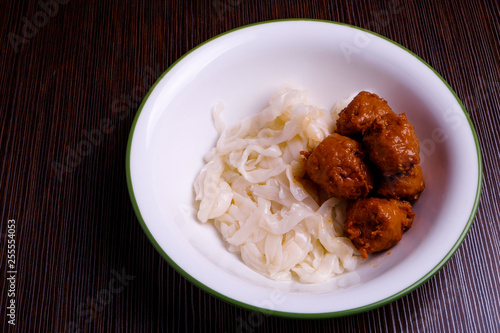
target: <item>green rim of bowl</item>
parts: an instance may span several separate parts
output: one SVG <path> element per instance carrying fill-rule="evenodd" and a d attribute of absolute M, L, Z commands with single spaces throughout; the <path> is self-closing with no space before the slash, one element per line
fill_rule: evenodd
<path fill-rule="evenodd" d="M 294 318 L 311 319 L 338 317 L 356 314 L 374 309 L 392 302 L 404 296 L 414 290 L 425 282 L 438 272 L 455 253 L 465 238 L 474 220 L 478 207 L 481 193 L 483 176 L 482 165 L 482 160 L 479 142 L 472 122 L 463 104 L 460 100 L 455 92 L 439 73 L 428 64 L 424 60 L 408 49 L 386 37 L 365 29 L 347 24 L 332 21 L 313 19 L 282 19 L 259 22 L 239 27 L 225 32 L 211 38 L 195 47 L 181 57 L 170 66 L 156 81 L 150 89 L 143 100 L 136 114 L 132 124 L 127 145 L 126 158 L 126 172 L 127 182 L 130 198 L 136 215 L 143 230 L 155 248 L 170 265 L 191 282 L 200 288 L 217 297 L 231 304 L 239 306 L 245 309 L 259 312 L 265 315 L 271 315 Z M 404 50 L 422 62 L 435 73 L 448 88 L 454 96 L 461 107 L 467 119 L 475 141 L 478 163 L 478 182 L 475 200 L 473 207 L 466 226 L 457 241 L 448 253 L 436 266 L 420 279 L 408 287 L 391 296 L 381 300 L 364 306 L 346 310 L 333 312 L 313 313 L 305 313 L 285 312 L 272 310 L 261 308 L 244 303 L 228 297 L 208 287 L 191 276 L 175 263 L 159 245 L 147 227 L 143 219 L 136 200 L 132 184 L 130 168 L 130 160 L 131 146 L 133 139 L 136 124 L 142 111 L 144 105 L 151 93 L 166 74 L 190 53 L 204 45 L 220 37 L 239 30 L 258 25 L 288 21 L 304 21 L 325 23 L 345 26 L 369 33 L 390 42 Z"/>

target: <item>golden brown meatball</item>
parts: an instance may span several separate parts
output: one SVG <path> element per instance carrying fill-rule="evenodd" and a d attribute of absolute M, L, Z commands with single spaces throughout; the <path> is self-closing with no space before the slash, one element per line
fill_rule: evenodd
<path fill-rule="evenodd" d="M 404 113 L 397 115 L 393 114 L 387 114 L 375 120 L 363 133 L 363 142 L 367 150 L 370 160 L 387 176 L 407 171 L 412 165 L 420 163 L 419 150 L 419 143 L 413 127 Z"/>
<path fill-rule="evenodd" d="M 381 98 L 377 95 L 366 91 L 361 91 L 349 104 L 349 105 L 340 112 L 336 124 L 336 130 L 339 134 L 353 138 L 357 138 L 361 135 L 363 130 L 370 126 L 374 120 L 388 113 L 393 113 L 393 112 L 385 100 Z"/>
<path fill-rule="evenodd" d="M 354 246 L 361 252 L 363 259 L 367 258 L 368 254 L 389 249 L 401 240 L 403 232 L 411 227 L 415 215 L 409 202 L 393 199 L 371 198 L 364 198 L 356 201 L 350 204 L 347 209 L 347 219 L 345 223 L 345 229 Z"/>
<path fill-rule="evenodd" d="M 376 192 L 380 196 L 388 198 L 393 198 L 411 201 L 417 200 L 425 187 L 422 168 L 418 165 L 413 165 L 408 171 L 386 177 L 381 177 L 379 186 Z"/>
<path fill-rule="evenodd" d="M 310 179 L 318 185 L 331 196 L 346 199 L 355 199 L 366 196 L 373 187 L 373 178 L 369 169 L 364 161 L 365 155 L 361 148 L 361 144 L 354 140 L 335 133 L 324 139 L 310 154 L 304 164 L 305 170 Z"/>

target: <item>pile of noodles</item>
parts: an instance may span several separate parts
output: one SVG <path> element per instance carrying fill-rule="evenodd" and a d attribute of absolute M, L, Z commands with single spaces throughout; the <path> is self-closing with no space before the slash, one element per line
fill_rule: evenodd
<path fill-rule="evenodd" d="M 340 103 L 330 112 L 308 103 L 306 91 L 283 87 L 271 100 L 268 107 L 254 116 L 243 120 L 227 130 L 221 118 L 222 105 L 218 104 L 213 109 L 213 118 L 219 137 L 216 146 L 206 156 L 206 162 L 194 184 L 196 199 L 199 203 L 198 217 L 201 222 L 212 221 L 226 242 L 231 252 L 240 253 L 244 262 L 253 269 L 273 279 L 280 280 L 291 280 L 295 275 L 300 282 L 317 283 L 325 281 L 345 271 L 355 269 L 359 254 L 348 238 L 342 236 L 345 217 L 345 202 L 336 198 L 331 198 L 319 205 L 313 196 L 306 191 L 299 180 L 304 174 L 301 158 L 301 151 L 311 151 L 327 136 L 332 132 L 338 113 L 347 102 Z"/>

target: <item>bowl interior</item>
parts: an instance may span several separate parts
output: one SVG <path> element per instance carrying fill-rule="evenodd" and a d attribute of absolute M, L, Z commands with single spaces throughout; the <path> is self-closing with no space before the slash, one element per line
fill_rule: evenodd
<path fill-rule="evenodd" d="M 480 186 L 480 159 L 475 135 L 460 103 L 448 86 L 430 67 L 406 50 L 392 42 L 371 33 L 345 25 L 313 21 L 285 21 L 254 25 L 225 34 L 195 49 L 170 68 L 157 82 L 142 105 L 132 129 L 129 145 L 129 190 L 139 218 L 146 232 L 162 255 L 174 266 L 200 286 L 229 301 L 258 310 L 287 315 L 339 315 L 368 309 L 392 300 L 413 289 L 433 274 L 449 259 L 465 236 L 474 215 Z M 216 142 L 217 136 L 211 117 L 211 107 L 219 100 L 225 104 L 223 118 L 228 126 L 263 109 L 274 92 L 285 83 L 297 85 L 309 92 L 309 101 L 329 109 L 336 103 L 362 90 L 374 92 L 388 101 L 396 113 L 405 113 L 414 126 L 421 145 L 422 166 L 427 187 L 414 207 L 416 217 L 413 226 L 395 247 L 361 262 L 356 270 L 321 284 L 307 285 L 296 282 L 278 282 L 269 280 L 248 268 L 237 255 L 229 253 L 214 226 L 197 222 L 192 183 L 203 164 L 203 157 Z"/>

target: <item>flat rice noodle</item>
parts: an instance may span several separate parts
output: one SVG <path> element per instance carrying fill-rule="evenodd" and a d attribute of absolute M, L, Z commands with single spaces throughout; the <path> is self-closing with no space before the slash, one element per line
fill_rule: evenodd
<path fill-rule="evenodd" d="M 319 283 L 345 271 L 355 269 L 359 254 L 348 238 L 342 236 L 345 217 L 345 202 L 332 197 L 319 206 L 298 180 L 304 173 L 300 151 L 310 151 L 332 131 L 340 107 L 329 113 L 307 103 L 307 92 L 286 87 L 272 97 L 269 107 L 252 117 L 246 119 L 227 129 L 222 118 L 223 104 L 217 103 L 212 110 L 215 128 L 219 136 L 216 146 L 205 155 L 206 164 L 201 170 L 194 183 L 195 198 L 199 203 L 198 217 L 201 222 L 212 220 L 226 242 L 229 252 L 240 253 L 245 264 L 257 271 L 276 280 L 291 280 L 293 271 L 302 283 Z"/>

